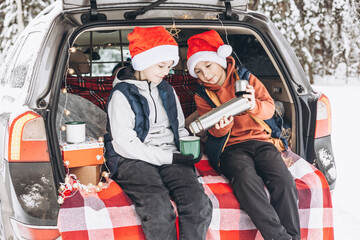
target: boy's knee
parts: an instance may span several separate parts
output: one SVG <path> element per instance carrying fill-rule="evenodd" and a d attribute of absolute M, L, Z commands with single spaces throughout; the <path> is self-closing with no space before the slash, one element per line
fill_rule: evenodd
<path fill-rule="evenodd" d="M 199 202 L 198 200 L 194 201 L 198 203 L 199 208 L 208 209 L 212 209 L 212 204 L 209 198 L 205 193 L 200 193 L 202 194 L 198 194 L 197 198 L 193 198 L 195 199 L 199 199 Z"/>
<path fill-rule="evenodd" d="M 269 182 L 272 183 L 272 186 L 277 188 L 280 189 L 287 190 L 291 190 L 296 189 L 296 185 L 293 178 L 290 173 L 288 175 L 287 173 L 282 175 L 277 177 L 277 178 L 272 181 Z"/>
<path fill-rule="evenodd" d="M 195 209 L 200 212 L 198 213 L 201 214 L 206 218 L 211 218 L 213 206 L 211 201 L 209 197 L 204 193 L 203 192 L 200 194 L 197 195 L 199 196 L 194 196 L 194 199 L 196 199 L 194 208 L 192 209 Z"/>
<path fill-rule="evenodd" d="M 159 224 L 161 224 L 164 222 L 169 222 L 173 221 L 176 217 L 175 211 L 174 210 L 170 202 L 170 199 L 163 199 L 153 198 L 143 202 L 143 207 L 138 208 L 138 212 L 139 210 L 144 214 L 140 214 L 138 215 L 142 215 L 141 218 L 143 222 L 155 222 Z"/>
<path fill-rule="evenodd" d="M 201 222 L 206 223 L 210 223 L 212 216 L 213 206 L 211 200 L 205 195 L 206 196 L 201 196 L 201 198 L 194 198 L 197 199 L 193 202 L 195 202 L 192 207 L 192 214 L 198 216 L 196 217 L 200 220 L 201 218 Z"/>

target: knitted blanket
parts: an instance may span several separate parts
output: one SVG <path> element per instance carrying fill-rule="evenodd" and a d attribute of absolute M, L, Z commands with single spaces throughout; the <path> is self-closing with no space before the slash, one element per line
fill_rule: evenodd
<path fill-rule="evenodd" d="M 96 193 L 85 193 L 78 191 L 71 198 L 66 198 L 60 209 L 58 219 L 58 226 L 62 239 L 108 239 L 137 240 L 145 239 L 139 219 L 130 200 L 118 185 L 110 180 L 108 189 Z M 329 187 L 322 173 L 306 161 L 290 151 L 284 153 L 284 157 L 291 158 L 293 164 L 289 169 L 295 180 L 299 195 L 299 207 L 301 230 L 301 239 L 318 240 L 323 239 L 330 240 L 334 239 L 332 205 Z M 204 157 L 196 166 L 199 177 L 199 182 L 203 184 L 206 193 L 212 201 L 213 207 L 213 217 L 207 233 L 207 240 L 217 240 L 221 239 L 236 240 L 259 240 L 263 239 L 245 211 L 241 210 L 238 202 L 227 179 L 219 174 L 211 168 L 205 155 Z"/>

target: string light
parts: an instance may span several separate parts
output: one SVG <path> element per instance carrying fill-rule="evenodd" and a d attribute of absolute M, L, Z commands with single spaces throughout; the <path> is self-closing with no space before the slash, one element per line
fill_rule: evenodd
<path fill-rule="evenodd" d="M 82 184 L 77 178 L 74 174 L 70 174 L 69 168 L 70 162 L 68 161 L 64 161 L 64 165 L 66 170 L 66 176 L 64 180 L 64 183 L 60 183 L 59 190 L 58 188 L 59 194 L 57 201 L 59 205 L 63 204 L 66 199 L 75 195 L 78 190 L 86 194 L 94 193 L 98 193 L 104 189 L 107 189 L 111 181 L 109 178 L 110 176 L 110 171 L 105 163 L 106 161 L 103 155 L 97 155 L 96 158 L 98 160 L 104 159 L 104 165 L 108 171 L 103 171 L 100 179 L 97 185 L 90 183 L 87 185 Z M 66 110 L 68 93 L 67 88 L 66 75 L 64 81 L 65 87 L 60 90 L 65 96 L 65 100 L 63 113 L 60 120 L 60 124 L 62 124 L 63 114 L 67 115 L 68 117 L 71 113 L 67 108 Z M 66 131 L 66 126 L 62 125 L 60 127 L 60 131 L 59 133 L 61 138 L 61 131 Z M 71 53 L 74 53 L 78 50 L 74 47 L 69 48 L 70 53 Z M 75 70 L 72 68 L 68 68 L 68 74 L 74 74 Z M 105 140 L 102 136 L 97 139 L 101 143 Z M 69 62 L 70 54 L 69 53 L 68 60 L 68 64 Z"/>
<path fill-rule="evenodd" d="M 65 182 L 65 184 L 69 184 L 70 180 L 70 177 L 68 176 L 66 176 L 64 180 Z"/>
<path fill-rule="evenodd" d="M 64 180 L 64 183 L 60 183 L 59 189 L 58 204 L 63 204 L 66 199 L 75 195 L 77 191 L 81 191 L 83 193 L 88 194 L 101 192 L 103 190 L 108 188 L 110 184 L 111 180 L 110 179 L 110 171 L 104 171 L 101 173 L 101 177 L 97 185 L 91 184 L 93 183 L 88 183 L 87 185 L 81 184 L 80 180 L 78 180 L 75 174 L 70 174 L 70 170 L 69 168 L 70 162 L 65 160 L 64 165 L 66 169 L 66 176 Z M 99 156 L 105 160 L 104 156 L 102 155 L 97 155 Z M 103 164 L 107 169 L 108 170 L 107 164 Z"/>
<path fill-rule="evenodd" d="M 65 190 L 65 186 L 64 185 L 60 185 L 59 190 L 59 192 L 63 192 Z"/>
<path fill-rule="evenodd" d="M 69 68 L 68 71 L 69 74 L 72 75 L 76 72 L 75 71 L 73 68 Z"/>
<path fill-rule="evenodd" d="M 72 47 L 69 49 L 71 53 L 74 53 L 78 50 L 74 47 Z"/>
<path fill-rule="evenodd" d="M 102 171 L 102 176 L 98 184 L 96 185 L 90 183 L 86 185 L 82 184 L 81 183 L 76 177 L 74 174 L 69 174 L 69 169 L 70 168 L 66 167 L 67 171 L 67 174 L 65 178 L 65 183 L 61 183 L 59 187 L 59 191 L 58 202 L 60 205 L 63 204 L 67 197 L 68 198 L 74 196 L 77 191 L 80 191 L 86 194 L 95 193 L 101 192 L 103 189 L 107 189 L 109 186 L 111 181 L 109 178 L 109 172 L 104 171 L 103 173 Z"/>
<path fill-rule="evenodd" d="M 57 204 L 61 204 L 60 205 L 64 203 L 64 198 L 60 196 L 59 195 L 57 202 L 59 203 Z"/>
<path fill-rule="evenodd" d="M 109 173 L 104 171 L 103 173 L 102 171 L 102 177 L 104 177 L 106 179 L 110 178 L 109 177 Z"/>

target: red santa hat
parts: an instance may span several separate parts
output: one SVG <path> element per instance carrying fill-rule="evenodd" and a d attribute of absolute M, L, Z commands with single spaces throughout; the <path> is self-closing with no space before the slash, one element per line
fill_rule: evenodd
<path fill-rule="evenodd" d="M 187 60 L 188 70 L 191 76 L 198 78 L 194 71 L 196 64 L 201 61 L 209 61 L 217 63 L 225 69 L 227 66 L 226 57 L 230 56 L 232 52 L 232 47 L 229 45 L 225 45 L 219 34 L 214 30 L 209 30 L 211 31 L 204 32 L 193 36 L 189 38 L 187 42 L 188 44 Z"/>
<path fill-rule="evenodd" d="M 161 26 L 147 28 L 135 27 L 133 31 L 127 36 L 129 41 L 129 49 L 133 68 L 138 71 L 141 71 L 155 64 L 166 61 L 173 60 L 174 62 L 171 67 L 176 66 L 179 60 L 179 55 L 178 44 L 165 28 Z"/>

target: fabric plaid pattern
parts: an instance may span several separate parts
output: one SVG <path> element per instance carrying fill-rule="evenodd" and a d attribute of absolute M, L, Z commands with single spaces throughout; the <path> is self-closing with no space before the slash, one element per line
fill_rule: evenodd
<path fill-rule="evenodd" d="M 131 201 L 119 186 L 114 181 L 110 180 L 108 188 L 98 193 L 86 193 L 78 191 L 71 197 L 65 200 L 61 207 L 58 217 L 58 227 L 63 240 L 69 239 L 75 239 L 79 240 L 84 239 L 104 239 L 109 240 L 116 239 L 143 240 L 145 237 L 141 227 L 141 223 L 135 212 Z"/>
<path fill-rule="evenodd" d="M 289 169 L 295 180 L 299 196 L 299 207 L 301 231 L 301 239 L 312 240 L 318 240 L 322 239 L 330 240 L 334 239 L 332 206 L 330 190 L 325 178 L 321 172 L 311 165 L 308 162 L 289 150 L 282 155 L 286 158 L 291 158 L 293 165 Z M 203 185 L 213 204 L 213 218 L 207 234 L 207 240 L 229 239 L 234 240 L 258 240 L 263 239 L 261 235 L 258 231 L 245 211 L 239 209 L 239 205 L 228 181 L 225 177 L 219 175 L 209 164 L 205 159 L 195 165 L 199 173 L 199 180 Z"/>
<path fill-rule="evenodd" d="M 80 88 L 90 89 L 96 91 L 105 91 L 110 92 L 112 88 L 112 84 L 115 76 L 111 76 L 93 77 L 79 77 L 67 76 L 66 83 L 71 86 L 76 86 Z"/>
<path fill-rule="evenodd" d="M 112 87 L 112 83 L 114 79 L 114 76 L 104 77 L 86 77 L 80 78 L 76 77 L 68 76 L 66 80 L 66 88 L 69 93 L 75 94 L 80 96 L 90 101 L 103 110 L 106 111 L 106 107 L 108 98 L 110 94 Z"/>
<path fill-rule="evenodd" d="M 69 93 L 75 94 L 80 96 L 90 101 L 103 110 L 106 111 L 106 107 L 108 98 L 112 89 L 112 84 L 115 76 L 97 77 L 78 77 L 68 76 L 66 80 L 66 88 Z M 196 84 L 196 80 L 188 74 L 182 74 L 167 75 L 164 79 L 170 83 L 174 88 L 179 98 L 185 117 L 187 117 L 196 110 L 196 108 L 194 100 L 194 96 Z"/>
<path fill-rule="evenodd" d="M 145 239 L 140 221 L 135 212 L 133 204 L 119 186 L 112 181 L 108 189 L 98 193 L 85 194 L 78 192 L 72 197 L 66 199 L 60 209 L 58 220 L 58 227 L 63 239 L 121 239 L 126 240 Z M 301 230 L 301 239 L 312 240 L 334 240 L 332 205 L 329 187 L 322 173 L 296 154 L 289 151 L 282 155 L 291 159 L 294 163 L 289 169 L 295 180 L 299 195 L 299 206 Z M 211 223 L 207 233 L 207 240 L 217 240 L 221 239 L 232 240 L 262 240 L 262 237 L 245 211 L 241 210 L 228 180 L 211 168 L 205 155 L 202 160 L 196 164 L 199 182 L 203 184 L 206 193 L 212 201 L 213 207 L 213 214 Z"/>
<path fill-rule="evenodd" d="M 178 95 L 181 106 L 182 107 L 185 118 L 195 111 L 196 111 L 196 107 L 194 99 L 195 90 L 197 82 L 195 78 L 186 73 L 178 73 L 180 74 L 168 75 L 164 78 L 164 79 L 170 83 L 173 87 L 174 88 L 177 95 Z"/>
<path fill-rule="evenodd" d="M 299 210 L 301 230 L 301 235 L 302 239 L 321 239 L 334 240 L 333 215 L 331 195 L 329 187 L 325 177 L 320 171 L 296 154 L 291 151 L 287 151 L 282 156 L 286 158 L 291 158 L 294 163 L 289 169 L 294 178 L 298 190 L 299 200 Z"/>

